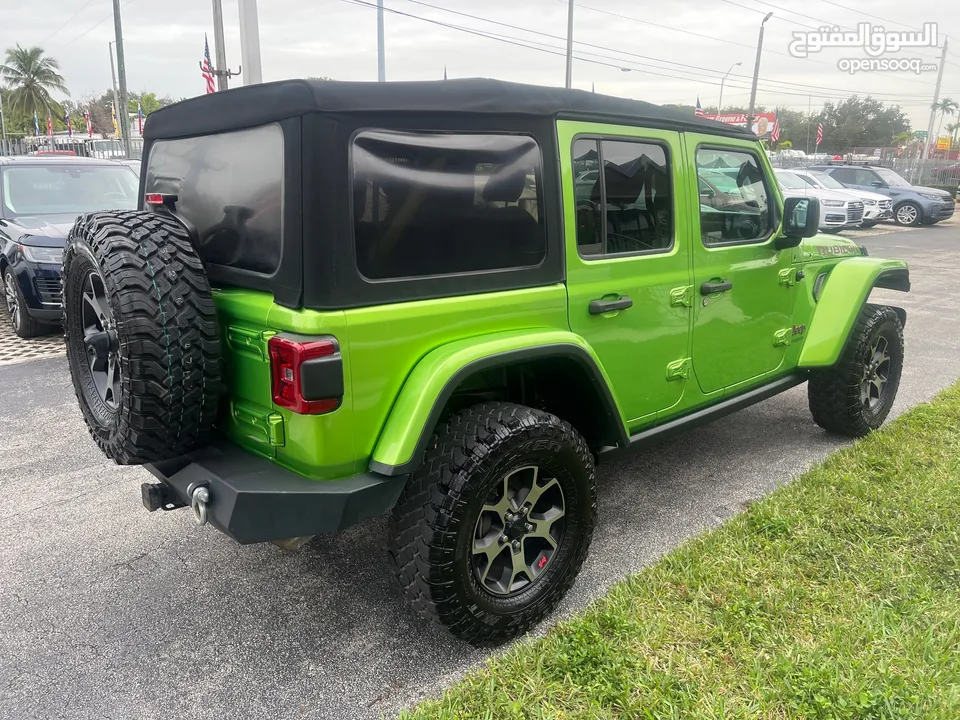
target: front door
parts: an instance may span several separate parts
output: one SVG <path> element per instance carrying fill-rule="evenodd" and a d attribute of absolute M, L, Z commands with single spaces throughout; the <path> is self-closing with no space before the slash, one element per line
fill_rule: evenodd
<path fill-rule="evenodd" d="M 755 381 L 778 370 L 784 359 L 785 348 L 792 336 L 791 316 L 794 298 L 793 251 L 778 251 L 773 244 L 778 231 L 779 217 L 773 180 L 752 143 L 726 140 L 721 147 L 715 137 L 686 135 L 688 157 L 694 159 L 700 187 L 699 230 L 693 242 L 693 285 L 696 298 L 693 337 L 693 366 L 701 391 L 710 393 Z"/>
<path fill-rule="evenodd" d="M 690 216 L 685 210 L 680 133 L 560 120 L 558 127 L 563 179 L 569 326 L 591 344 L 608 376 L 629 423 L 654 419 L 657 413 L 679 402 L 690 374 L 689 339 L 692 295 L 690 285 Z"/>

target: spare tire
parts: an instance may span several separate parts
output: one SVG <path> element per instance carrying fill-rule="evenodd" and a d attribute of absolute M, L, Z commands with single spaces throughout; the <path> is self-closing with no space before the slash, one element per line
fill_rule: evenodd
<path fill-rule="evenodd" d="M 187 229 L 170 214 L 135 211 L 118 211 L 80 215 L 69 235 L 63 257 L 63 321 L 68 362 L 76 395 L 91 435 L 103 452 L 119 464 L 140 464 L 178 457 L 207 442 L 217 415 L 221 391 L 220 334 L 210 286 Z"/>

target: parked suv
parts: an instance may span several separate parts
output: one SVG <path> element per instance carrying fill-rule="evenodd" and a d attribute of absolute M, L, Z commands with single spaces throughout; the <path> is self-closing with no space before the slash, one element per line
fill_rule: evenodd
<path fill-rule="evenodd" d="M 790 197 L 814 197 L 819 200 L 821 211 L 819 229 L 826 232 L 838 232 L 844 229 L 856 228 L 862 223 L 864 212 L 864 203 L 858 198 L 847 192 L 823 189 L 811 184 L 797 174 L 789 170 L 776 169 L 774 174 L 785 196 Z"/>
<path fill-rule="evenodd" d="M 0 268 L 6 309 L 14 332 L 20 337 L 31 338 L 47 332 L 60 323 L 62 317 L 60 272 L 63 250 L 69 230 L 80 213 L 114 208 L 133 209 L 137 207 L 137 177 L 131 169 L 106 161 L 87 158 L 63 156 L 56 157 L 19 156 L 0 158 Z"/>
<path fill-rule="evenodd" d="M 855 165 L 825 165 L 809 167 L 811 171 L 822 172 L 831 176 L 847 187 L 862 190 L 866 190 L 886 195 L 893 200 L 893 217 L 897 224 L 911 226 L 922 224 L 932 224 L 951 217 L 955 209 L 955 203 L 949 193 L 933 188 L 913 185 L 892 170 L 882 167 Z"/>
<path fill-rule="evenodd" d="M 190 506 L 197 524 L 210 524 L 240 543 L 273 541 L 289 547 L 389 511 L 389 551 L 401 589 L 417 609 L 475 645 L 501 642 L 527 630 L 559 603 L 584 562 L 596 521 L 595 465 L 806 383 L 813 419 L 829 431 L 860 437 L 883 423 L 896 396 L 903 359 L 903 309 L 866 303 L 872 287 L 909 289 L 906 264 L 867 256 L 852 241 L 816 235 L 820 205 L 813 197 L 783 199 L 764 151 L 752 133 L 654 105 L 577 91 L 477 80 L 393 84 L 288 80 L 197 97 L 153 112 L 146 123 L 140 211 L 85 214 L 74 226 L 63 259 L 66 353 L 82 414 L 98 447 L 118 463 L 144 464 L 157 480 L 141 488 L 148 510 Z M 734 180 L 706 202 L 696 204 L 699 173 L 719 169 Z"/>
<path fill-rule="evenodd" d="M 892 200 L 886 196 L 873 192 L 847 187 L 826 173 L 799 168 L 795 168 L 790 171 L 813 187 L 823 190 L 838 192 L 848 195 L 859 200 L 863 203 L 863 214 L 862 227 L 871 227 L 885 219 L 893 218 Z"/>

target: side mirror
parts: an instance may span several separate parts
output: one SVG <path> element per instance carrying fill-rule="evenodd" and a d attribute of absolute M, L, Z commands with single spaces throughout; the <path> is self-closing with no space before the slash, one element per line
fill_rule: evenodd
<path fill-rule="evenodd" d="M 883 183 L 885 182 L 878 180 L 876 180 L 871 183 L 871 186 L 878 188 L 882 188 L 886 187 L 886 183 Z"/>
<path fill-rule="evenodd" d="M 809 197 L 790 197 L 785 199 L 784 206 L 784 212 L 783 233 L 775 240 L 776 249 L 786 249 L 798 246 L 804 238 L 815 236 L 819 230 L 820 204 L 818 199 Z"/>

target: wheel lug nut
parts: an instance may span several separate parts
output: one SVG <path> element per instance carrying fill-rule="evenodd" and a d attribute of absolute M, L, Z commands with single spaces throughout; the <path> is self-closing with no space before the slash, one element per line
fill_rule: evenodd
<path fill-rule="evenodd" d="M 528 522 L 528 523 L 525 524 L 525 529 L 528 531 L 532 531 L 534 528 L 533 524 Z"/>
<path fill-rule="evenodd" d="M 514 550 L 519 550 L 520 546 L 520 542 L 516 540 L 512 542 L 512 546 Z"/>
<path fill-rule="evenodd" d="M 498 540 L 501 544 L 506 543 L 508 539 L 506 535 L 501 535 Z"/>

